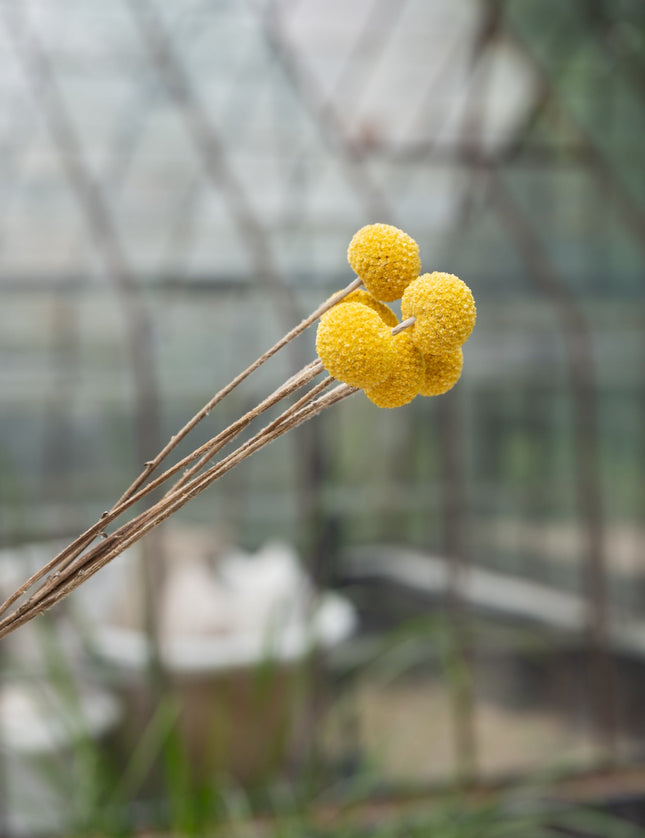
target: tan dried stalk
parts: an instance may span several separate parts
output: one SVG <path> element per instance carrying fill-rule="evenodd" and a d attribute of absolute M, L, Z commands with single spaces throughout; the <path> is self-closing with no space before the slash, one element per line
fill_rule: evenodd
<path fill-rule="evenodd" d="M 319 413 L 323 410 L 354 393 L 356 389 L 344 384 L 337 385 L 331 392 L 319 398 L 315 397 L 334 380 L 328 377 L 249 440 L 211 468 L 180 487 L 168 493 L 149 509 L 118 529 L 105 540 L 77 558 L 74 562 L 45 581 L 28 600 L 0 621 L 0 639 L 55 604 L 115 558 L 222 476 L 261 448 Z"/>
<path fill-rule="evenodd" d="M 321 361 L 317 359 L 292 376 L 258 405 L 154 479 L 146 483 L 154 471 L 202 419 L 246 378 L 313 323 L 327 310 L 362 284 L 357 278 L 345 288 L 332 296 L 209 400 L 169 441 L 126 490 L 110 510 L 104 512 L 101 518 L 35 573 L 0 605 L 0 639 L 57 602 L 198 494 L 253 453 L 293 428 L 354 392 L 356 388 L 340 385 L 324 396 L 319 395 L 334 380 L 329 377 L 315 386 L 261 430 L 223 459 L 203 471 L 209 462 L 260 415 L 314 379 L 323 369 Z M 183 473 L 160 500 L 109 535 L 104 532 L 107 525 L 183 469 Z M 9 610 L 32 590 L 31 595 L 11 611 Z M 92 543 L 100 534 L 105 539 L 91 548 Z"/>
<path fill-rule="evenodd" d="M 294 375 L 262 402 L 210 440 L 203 444 L 134 494 L 116 504 L 109 512 L 105 512 L 95 524 L 83 533 L 42 568 L 35 573 L 0 606 L 0 615 L 6 612 L 10 606 L 46 575 L 56 569 L 50 578 L 49 585 L 53 584 L 59 573 L 71 564 L 96 537 L 104 531 L 106 526 L 165 482 L 172 476 L 206 452 L 209 459 L 236 436 L 258 416 L 308 382 L 320 372 L 322 368 L 320 361 L 316 360 Z"/>

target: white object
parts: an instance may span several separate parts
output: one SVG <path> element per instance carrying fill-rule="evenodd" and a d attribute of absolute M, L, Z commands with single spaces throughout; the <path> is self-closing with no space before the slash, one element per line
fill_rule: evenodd
<path fill-rule="evenodd" d="M 201 674 L 254 665 L 266 659 L 287 663 L 301 659 L 313 648 L 330 649 L 351 634 L 356 624 L 355 611 L 350 603 L 336 594 L 315 592 L 293 549 L 282 541 L 267 544 L 254 554 L 232 551 L 219 558 L 214 568 L 203 555 L 196 554 L 174 557 L 166 578 L 159 612 L 160 648 L 164 665 L 177 674 Z M 91 640 L 96 656 L 119 669 L 133 671 L 145 668 L 150 654 L 149 641 L 142 627 L 124 625 L 109 619 L 97 626 Z"/>

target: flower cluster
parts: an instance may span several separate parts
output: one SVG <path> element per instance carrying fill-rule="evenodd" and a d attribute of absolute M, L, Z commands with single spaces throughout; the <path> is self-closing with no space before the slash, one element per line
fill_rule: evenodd
<path fill-rule="evenodd" d="M 316 348 L 325 369 L 337 380 L 364 390 L 366 396 L 377 406 L 392 408 L 407 404 L 418 395 L 435 396 L 448 392 L 460 378 L 463 362 L 462 346 L 471 334 L 476 318 L 475 304 L 469 287 L 455 275 L 437 272 L 419 275 L 421 267 L 417 243 L 409 236 L 395 227 L 381 223 L 365 226 L 355 234 L 348 248 L 348 261 L 365 287 L 352 292 L 322 315 L 317 331 Z M 385 303 L 401 298 L 402 323 Z"/>

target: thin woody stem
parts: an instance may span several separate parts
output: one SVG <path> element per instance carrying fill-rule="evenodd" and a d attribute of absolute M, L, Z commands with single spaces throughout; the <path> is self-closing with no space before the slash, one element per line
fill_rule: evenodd
<path fill-rule="evenodd" d="M 56 587 L 64 570 L 70 567 L 96 537 L 110 523 L 183 468 L 193 463 L 166 494 L 165 498 L 187 485 L 211 458 L 233 439 L 259 415 L 316 376 L 323 368 L 321 360 L 316 359 L 290 378 L 257 406 L 138 491 L 133 491 L 133 487 L 146 477 L 141 476 L 129 488 L 111 509 L 103 514 L 99 520 L 26 581 L 0 605 L 0 617 L 32 587 L 52 571 L 57 570 L 36 594 L 40 596 Z M 323 313 L 362 284 L 358 278 L 347 287 L 331 297 L 228 385 L 216 394 L 182 429 L 146 468 L 147 474 L 159 463 L 212 408 L 216 404 L 255 369 L 302 331 Z M 391 332 L 394 336 L 415 322 L 415 318 L 411 317 L 394 327 Z M 313 396 L 309 394 L 305 399 L 310 400 Z"/>
<path fill-rule="evenodd" d="M 252 420 L 319 374 L 323 367 L 319 360 L 315 360 L 306 366 L 245 415 L 170 468 L 126 500 L 116 504 L 91 527 L 79 536 L 42 568 L 34 574 L 0 605 L 0 615 L 4 614 L 9 608 L 35 584 L 56 568 L 60 572 L 72 563 L 105 527 L 124 512 L 183 468 L 202 455 L 206 451 L 210 451 L 209 458 L 242 431 Z M 56 579 L 58 574 L 54 574 L 52 579 Z"/>
<path fill-rule="evenodd" d="M 413 325 L 416 321 L 416 317 L 412 316 L 402 321 L 392 328 L 391 333 L 393 336 L 408 328 Z"/>
<path fill-rule="evenodd" d="M 119 529 L 106 541 L 96 546 L 75 565 L 67 568 L 57 576 L 55 587 L 38 591 L 26 603 L 0 622 L 0 637 L 4 636 L 60 600 L 117 556 L 215 481 L 265 445 L 317 414 L 329 406 L 356 392 L 355 388 L 342 384 L 323 397 L 313 398 L 332 382 L 332 378 L 327 378 L 223 460 L 180 489 L 166 496 L 153 507 Z"/>
<path fill-rule="evenodd" d="M 183 468 L 194 463 L 174 485 L 169 494 L 186 485 L 214 455 L 239 434 L 253 419 L 317 375 L 322 369 L 321 361 L 316 359 L 293 376 L 256 407 L 167 470 L 139 491 L 133 491 L 133 487 L 145 478 L 142 473 L 110 510 L 105 512 L 99 520 L 26 581 L 0 605 L 0 617 L 34 585 L 52 571 L 58 569 L 40 591 L 45 591 L 55 587 L 62 572 L 76 560 L 106 526 Z M 357 278 L 345 288 L 330 298 L 266 353 L 211 399 L 209 403 L 197 413 L 146 468 L 147 475 L 154 469 L 153 462 L 158 464 L 211 409 L 217 403 L 255 369 L 303 330 L 326 310 L 360 286 L 361 281 Z M 393 328 L 390 332 L 394 335 L 415 323 L 415 317 L 410 317 Z"/>

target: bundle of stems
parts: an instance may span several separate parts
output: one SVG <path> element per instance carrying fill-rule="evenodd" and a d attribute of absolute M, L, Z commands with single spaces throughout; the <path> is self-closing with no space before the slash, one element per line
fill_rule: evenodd
<path fill-rule="evenodd" d="M 355 392 L 356 388 L 337 382 L 330 375 L 313 385 L 276 417 L 231 452 L 213 462 L 215 457 L 260 415 L 311 383 L 324 369 L 321 361 L 316 359 L 292 376 L 255 407 L 153 479 L 153 474 L 197 424 L 207 417 L 213 409 L 244 380 L 315 321 L 330 308 L 362 285 L 361 279 L 357 278 L 345 288 L 328 299 L 209 400 L 168 442 L 153 459 L 145 463 L 142 471 L 111 508 L 103 513 L 100 518 L 28 579 L 0 605 L 0 638 L 47 610 L 214 482 L 258 450 L 292 429 Z M 177 477 L 160 499 L 109 534 L 105 529 L 132 507 L 173 477 Z"/>

